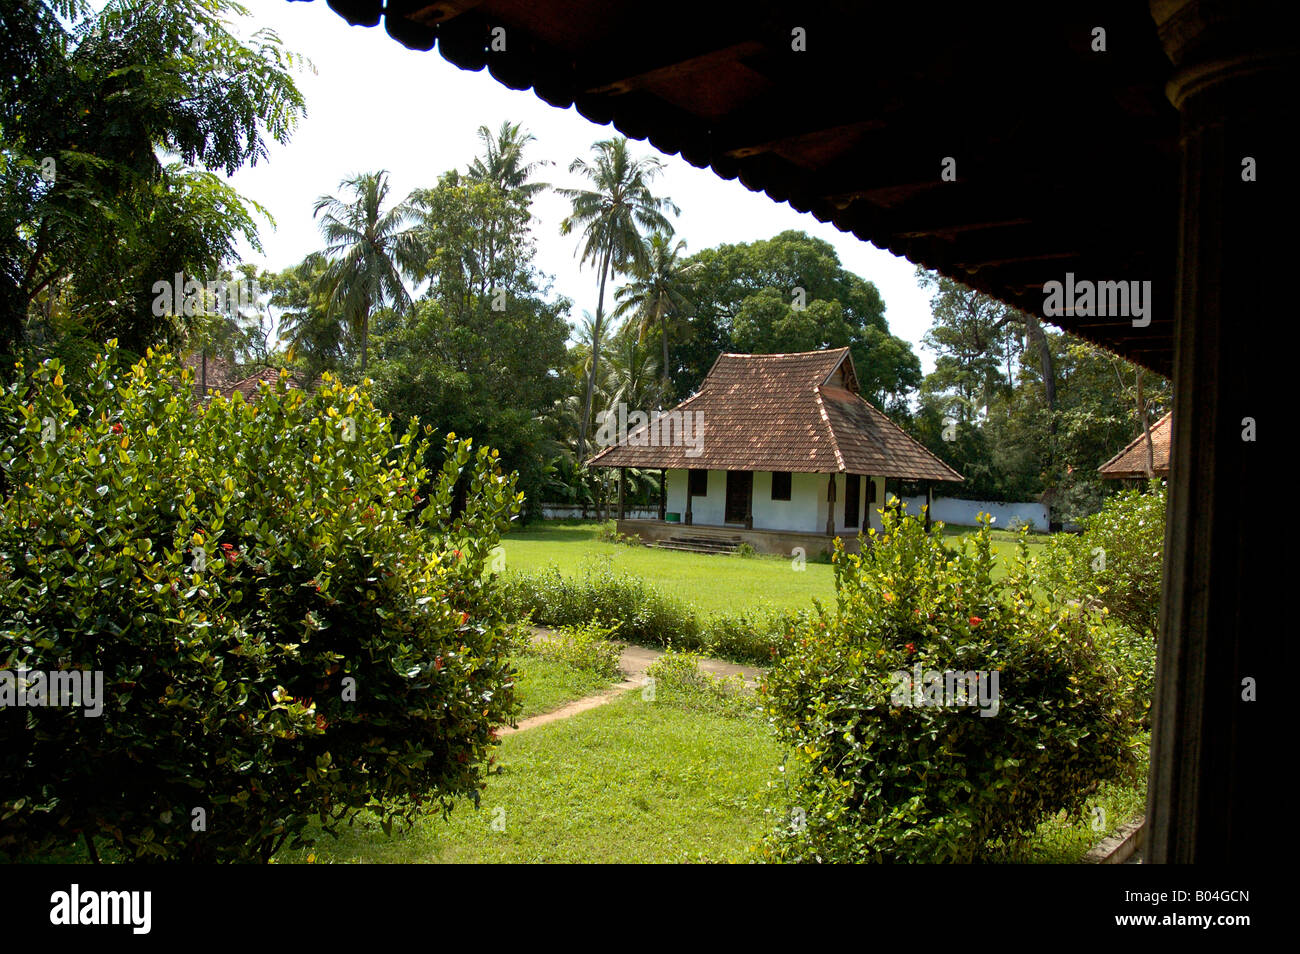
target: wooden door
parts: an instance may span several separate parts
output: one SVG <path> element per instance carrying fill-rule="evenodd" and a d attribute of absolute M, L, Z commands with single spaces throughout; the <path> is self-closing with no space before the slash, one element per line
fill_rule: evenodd
<path fill-rule="evenodd" d="M 845 517 L 844 521 L 846 528 L 855 528 L 859 527 L 861 490 L 859 474 L 846 474 L 845 489 L 845 505 L 844 509 Z"/>
<path fill-rule="evenodd" d="M 750 511 L 753 483 L 753 473 L 748 471 L 727 471 L 727 477 L 724 522 L 729 524 L 734 523 L 745 524 Z"/>

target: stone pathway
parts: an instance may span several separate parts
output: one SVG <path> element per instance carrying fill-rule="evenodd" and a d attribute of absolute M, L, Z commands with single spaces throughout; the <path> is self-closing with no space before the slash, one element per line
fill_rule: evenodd
<path fill-rule="evenodd" d="M 665 653 L 661 650 L 626 643 L 620 656 L 619 666 L 625 677 L 623 681 L 598 694 L 575 700 L 557 709 L 520 721 L 516 727 L 501 726 L 497 731 L 499 736 L 504 736 L 569 717 L 605 704 L 625 692 L 644 686 L 645 673 L 650 664 Z M 757 666 L 736 664 L 716 659 L 704 658 L 699 661 L 701 670 L 722 677 L 740 675 L 748 688 L 753 688 L 765 670 Z M 534 640 L 545 639 L 552 631 L 542 627 L 535 627 Z"/>

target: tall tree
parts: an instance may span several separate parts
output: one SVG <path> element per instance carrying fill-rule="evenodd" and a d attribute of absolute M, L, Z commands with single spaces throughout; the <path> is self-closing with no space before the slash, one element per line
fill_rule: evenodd
<path fill-rule="evenodd" d="M 524 152 L 528 145 L 536 141 L 536 136 L 522 129 L 521 124 L 504 121 L 494 134 L 485 124 L 478 128 L 477 135 L 483 145 L 483 154 L 471 161 L 466 175 L 471 181 L 491 183 L 506 192 L 519 191 L 531 200 L 550 184 L 532 180 L 540 168 L 552 164 L 550 160 L 525 162 Z"/>
<path fill-rule="evenodd" d="M 633 158 L 629 152 L 626 138 L 618 137 L 594 143 L 591 161 L 577 157 L 568 168 L 588 180 L 589 188 L 557 190 L 572 202 L 572 212 L 561 223 L 561 234 L 568 235 L 576 231 L 581 234 L 581 262 L 596 264 L 599 284 L 591 371 L 586 383 L 579 456 L 584 459 L 586 451 L 586 433 L 590 424 L 595 375 L 599 366 L 599 332 L 603 330 L 606 284 L 610 276 L 624 272 L 632 265 L 644 266 L 647 261 L 647 252 L 642 230 L 671 234 L 672 228 L 664 212 L 676 215 L 680 210 L 670 199 L 654 196 L 649 183 L 663 171 L 663 162 L 652 156 Z"/>
<path fill-rule="evenodd" d="M 769 239 L 702 250 L 688 259 L 693 313 L 688 323 L 690 338 L 679 350 L 671 372 L 679 395 L 696 387 L 721 351 L 759 353 L 815 350 L 830 347 L 850 347 L 863 396 L 893 413 L 906 406 L 906 396 L 921 383 L 921 365 L 908 342 L 891 334 L 885 316 L 885 304 L 875 285 L 843 268 L 832 245 L 799 231 L 787 231 Z"/>
<path fill-rule="evenodd" d="M 248 11 L 229 0 L 111 0 L 97 11 L 77 0 L 25 0 L 0 4 L 0 75 L 6 87 L 0 104 L 0 353 L 19 349 L 31 329 L 29 319 L 57 325 L 35 330 L 45 340 L 116 337 L 129 352 L 179 341 L 178 315 L 154 313 L 155 283 L 212 274 L 233 255 L 239 236 L 257 249 L 256 205 L 240 197 L 221 177 L 267 157 L 267 141 L 287 142 L 305 105 L 291 75 L 300 62 L 270 30 L 240 31 L 229 25 Z M 13 364 L 0 360 L 0 375 Z"/>
<path fill-rule="evenodd" d="M 669 318 L 682 315 L 692 307 L 688 298 L 690 276 L 698 267 L 682 263 L 680 255 L 685 246 L 684 240 L 674 241 L 667 235 L 657 231 L 649 237 L 646 262 L 632 267 L 632 280 L 616 291 L 617 306 L 613 318 L 629 317 L 639 343 L 644 343 L 648 335 L 655 331 L 659 334 L 661 346 L 660 370 L 663 384 L 662 395 L 666 398 L 670 390 L 669 373 Z"/>
<path fill-rule="evenodd" d="M 344 322 L 359 343 L 362 374 L 367 370 L 369 323 L 375 308 L 390 306 L 400 311 L 409 307 L 412 301 L 403 281 L 403 272 L 416 272 L 421 266 L 418 243 L 407 226 L 413 210 L 406 202 L 385 209 L 390 188 L 387 171 L 363 173 L 342 181 L 339 186 L 349 194 L 350 201 L 333 196 L 321 196 L 314 206 L 314 216 L 320 218 L 320 229 L 327 243 L 324 253 L 331 260 L 324 276 L 330 310 Z"/>
<path fill-rule="evenodd" d="M 408 199 L 418 266 L 414 277 L 427 283 L 414 307 L 404 311 L 390 309 L 377 312 L 374 325 L 374 378 L 377 405 L 403 420 L 413 414 L 435 428 L 469 436 L 498 450 L 503 467 L 517 472 L 528 512 L 536 514 L 549 481 L 547 464 L 557 453 L 549 415 L 566 389 L 564 372 L 569 327 L 564 317 L 572 305 L 563 297 L 551 301 L 543 289 L 550 281 L 535 269 L 529 190 L 509 183 L 530 184 L 510 176 L 491 182 L 452 170 L 440 176 L 434 187 L 415 190 Z"/>
<path fill-rule="evenodd" d="M 466 177 L 470 183 L 482 183 L 495 188 L 503 198 L 521 199 L 525 208 L 543 190 L 549 187 L 548 183 L 532 180 L 541 167 L 551 164 L 550 160 L 525 161 L 524 152 L 528 145 L 536 141 L 532 134 L 523 130 L 520 124 L 504 121 L 495 134 L 485 124 L 478 128 L 477 135 L 483 145 L 483 153 L 469 164 Z M 497 254 L 501 241 L 495 215 L 486 222 L 479 234 L 482 258 L 486 264 L 483 270 L 484 283 L 480 288 L 480 296 L 488 292 L 487 278 L 495 271 Z"/>
<path fill-rule="evenodd" d="M 1001 366 L 1010 335 L 1007 317 L 1014 311 L 1002 302 L 975 291 L 949 278 L 918 267 L 916 273 L 920 287 L 931 291 L 932 325 L 923 338 L 923 343 L 937 354 L 935 370 L 922 383 L 926 395 L 947 395 L 958 410 L 958 419 L 964 422 L 976 419 L 981 411 L 987 412 L 995 394 L 1013 385 L 1001 375 Z"/>

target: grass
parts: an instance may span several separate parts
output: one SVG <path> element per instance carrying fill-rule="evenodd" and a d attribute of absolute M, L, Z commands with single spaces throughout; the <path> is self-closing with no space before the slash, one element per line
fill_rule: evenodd
<path fill-rule="evenodd" d="M 793 571 L 791 560 L 780 556 L 746 557 L 698 554 L 603 542 L 599 539 L 600 523 L 547 523 L 515 529 L 503 539 L 507 571 L 538 571 L 554 565 L 566 576 L 579 574 L 588 567 L 625 571 L 654 583 L 661 591 L 693 605 L 705 615 L 747 609 L 803 609 L 814 599 L 833 600 L 834 592 L 832 565 L 807 562 L 803 571 Z"/>
<path fill-rule="evenodd" d="M 1139 767 L 1137 779 L 1129 783 L 1106 783 L 1089 802 L 1087 814 L 1070 816 L 1060 813 L 1041 821 L 1034 835 L 1022 846 L 1009 849 L 999 849 L 990 860 L 1003 863 L 1064 864 L 1078 863 L 1091 848 L 1105 837 L 1145 811 L 1147 774 L 1145 761 Z"/>
<path fill-rule="evenodd" d="M 704 693 L 658 692 L 653 702 L 634 689 L 595 709 L 503 738 L 496 759 L 501 772 L 491 778 L 477 811 L 469 801 L 458 804 L 448 820 L 432 814 L 387 838 L 373 816 L 363 815 L 336 840 L 324 835 L 311 849 L 281 851 L 278 862 L 363 863 L 564 863 L 746 861 L 775 818 L 785 817 L 784 795 L 774 773 L 783 753 L 763 718 L 735 716 L 736 706 L 721 707 Z M 516 659 L 527 717 L 607 687 L 609 681 L 557 660 L 524 655 Z M 1028 845 L 1013 850 L 994 847 L 988 861 L 1015 863 L 1076 863 L 1103 835 L 1093 829 L 1092 816 L 1061 817 L 1045 819 Z M 1144 809 L 1145 771 L 1135 785 L 1107 785 L 1089 805 L 1101 807 L 1110 832 Z M 85 851 L 79 843 L 43 861 L 85 863 Z M 101 846 L 106 862 L 114 855 Z"/>
<path fill-rule="evenodd" d="M 834 599 L 834 568 L 828 563 L 806 562 L 802 571 L 794 571 L 790 558 L 765 554 L 752 557 L 708 555 L 610 543 L 599 540 L 601 525 L 595 522 L 548 522 L 515 529 L 503 539 L 506 571 L 538 571 L 554 565 L 565 576 L 581 574 L 588 566 L 626 572 L 650 581 L 663 592 L 693 604 L 703 615 L 758 610 L 797 610 L 808 608 L 815 597 L 829 605 Z M 1006 531 L 992 531 L 993 547 L 1000 564 L 1015 554 L 1017 535 Z M 972 533 L 971 528 L 944 526 L 943 534 L 955 546 L 959 537 Z M 1031 538 L 1031 554 L 1042 545 L 1041 537 Z M 994 571 L 995 578 L 1004 575 L 1000 565 Z"/>
<path fill-rule="evenodd" d="M 768 782 L 781 754 L 763 719 L 734 717 L 643 700 L 641 692 L 629 691 L 603 707 L 503 738 L 498 760 L 502 774 L 492 777 L 478 810 L 466 802 L 458 805 L 447 822 L 433 815 L 386 839 L 374 820 L 361 819 L 336 842 L 326 837 L 311 851 L 282 852 L 280 862 L 302 861 L 312 852 L 318 862 L 560 863 L 722 861 L 743 861 L 767 824 Z"/>
<path fill-rule="evenodd" d="M 611 680 L 587 670 L 577 668 L 556 660 L 534 655 L 521 655 L 511 661 L 518 671 L 516 680 L 523 707 L 520 720 L 555 710 L 572 701 L 602 692 L 612 684 Z"/>

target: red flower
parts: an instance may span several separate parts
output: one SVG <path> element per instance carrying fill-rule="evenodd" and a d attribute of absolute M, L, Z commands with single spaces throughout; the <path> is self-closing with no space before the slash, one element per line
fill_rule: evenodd
<path fill-rule="evenodd" d="M 458 548 L 452 551 L 454 555 L 457 560 L 461 560 L 462 556 L 461 552 Z"/>
<path fill-rule="evenodd" d="M 976 627 L 983 622 L 982 618 L 975 616 L 969 617 L 969 622 L 972 627 Z"/>
<path fill-rule="evenodd" d="M 112 426 L 111 431 L 115 434 L 119 434 L 123 432 L 123 427 L 121 423 L 115 422 Z"/>
<path fill-rule="evenodd" d="M 444 664 L 443 658 L 441 656 L 437 656 L 434 663 L 435 671 L 439 671 L 443 668 Z"/>
<path fill-rule="evenodd" d="M 467 612 L 462 612 L 461 617 L 461 625 L 465 625 L 468 621 L 469 618 Z"/>
<path fill-rule="evenodd" d="M 909 654 L 913 654 L 915 651 L 915 647 L 914 643 L 908 643 L 904 645 Z"/>

